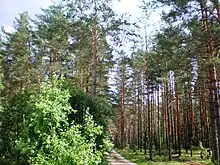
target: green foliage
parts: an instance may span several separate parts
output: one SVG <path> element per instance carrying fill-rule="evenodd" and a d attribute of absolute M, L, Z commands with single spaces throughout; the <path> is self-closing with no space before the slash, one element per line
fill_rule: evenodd
<path fill-rule="evenodd" d="M 95 123 L 89 112 L 85 110 L 84 119 L 84 123 L 81 125 L 73 120 L 69 120 L 68 115 L 72 113 L 77 113 L 77 111 L 72 109 L 69 100 L 71 95 L 68 89 L 64 89 L 62 80 L 60 81 L 54 81 L 50 84 L 46 85 L 39 93 L 31 94 L 23 93 L 14 97 L 5 109 L 7 109 L 1 115 L 1 119 L 3 122 L 0 129 L 2 137 L 0 137 L 1 141 L 1 164 L 37 164 L 35 165 L 46 164 L 63 165 L 74 164 L 78 165 L 85 164 L 91 165 L 96 164 L 100 164 L 102 161 L 104 152 L 109 150 L 112 146 L 109 140 L 103 134 L 103 127 Z M 100 145 L 95 144 L 98 136 L 102 136 Z"/>
<path fill-rule="evenodd" d="M 98 148 L 101 149 L 103 144 L 102 138 L 103 140 L 108 134 L 107 127 L 108 121 L 113 114 L 112 109 L 108 102 L 104 99 L 102 99 L 97 97 L 95 98 L 90 95 L 85 93 L 80 89 L 76 88 L 72 86 L 66 81 L 65 86 L 62 87 L 65 89 L 69 89 L 71 97 L 70 97 L 69 101 L 73 109 L 77 109 L 77 112 L 72 112 L 68 114 L 68 122 L 70 123 L 74 120 L 76 124 L 80 124 L 84 126 L 86 123 L 86 115 L 87 111 L 92 115 L 94 120 L 96 124 L 101 125 L 103 128 L 103 133 L 97 136 L 95 141 L 96 143 Z M 81 132 L 86 132 L 85 127 L 82 127 Z"/>
<path fill-rule="evenodd" d="M 53 74 L 57 72 L 62 73 L 62 74 L 68 70 L 67 66 L 68 65 L 63 65 L 64 61 L 66 63 L 70 57 L 69 53 L 67 53 L 68 47 L 68 39 L 70 31 L 70 23 L 65 16 L 65 14 L 63 6 L 58 5 L 58 6 L 51 5 L 48 9 L 42 9 L 42 14 L 37 15 L 37 17 L 34 21 L 35 25 L 37 26 L 37 30 L 34 33 L 34 42 L 37 48 L 35 53 L 39 61 L 46 57 L 50 60 L 49 65 L 49 66 L 44 65 L 45 74 L 51 78 Z M 46 53 L 45 49 L 47 49 L 50 53 Z M 35 69 L 39 72 L 39 68 Z M 37 74 L 41 74 L 43 73 L 39 73 Z"/>
<path fill-rule="evenodd" d="M 75 120 L 77 124 L 84 123 L 84 114 L 86 113 L 86 109 L 87 107 L 89 108 L 89 112 L 94 118 L 97 124 L 104 126 L 105 129 L 107 126 L 107 121 L 109 117 L 111 114 L 111 108 L 109 104 L 106 101 L 99 98 L 94 98 L 91 96 L 85 93 L 81 90 L 80 89 L 72 88 L 71 92 L 70 103 L 73 109 L 77 109 L 78 110 L 74 115 L 73 112 L 70 116 L 70 118 Z M 71 115 L 73 115 L 73 118 L 71 118 Z"/>
<path fill-rule="evenodd" d="M 3 87 L 2 78 L 3 75 L 2 72 L 2 66 L 0 65 L 0 91 Z M 0 63 L 1 65 L 2 61 L 2 56 L 3 58 L 1 50 L 0 51 Z M 0 49 L 2 47 L 2 43 L 1 36 L 0 34 Z"/>
<path fill-rule="evenodd" d="M 30 83 L 30 57 L 31 53 L 30 48 L 30 31 L 29 18 L 28 13 L 24 12 L 25 13 L 20 14 L 18 18 L 15 19 L 14 25 L 15 31 L 11 33 L 9 33 L 3 30 L 2 31 L 4 34 L 4 38 L 5 38 L 3 42 L 2 47 L 0 47 L 3 57 L 4 71 L 5 71 L 4 76 L 4 84 L 8 89 L 8 93 L 15 94 L 26 88 Z"/>
<path fill-rule="evenodd" d="M 2 66 L 0 65 L 0 92 L 1 94 L 1 90 L 3 89 L 3 84 L 2 79 L 3 75 Z M 0 95 L 0 110 L 1 112 L 3 108 L 2 105 L 2 99 Z M 1 65 L 2 63 L 2 54 L 0 49 L 0 63 Z M 0 48 L 1 50 L 2 43 L 1 38 L 1 34 L 0 36 Z"/>
<path fill-rule="evenodd" d="M 28 102 L 30 98 L 31 93 L 23 91 L 22 93 L 15 95 L 7 104 L 4 100 L 3 109 L 0 113 L 0 122 L 1 120 L 0 129 L 0 164 L 5 165 L 12 164 L 17 164 L 25 162 L 25 157 L 21 158 L 20 156 L 21 156 L 18 148 L 17 147 L 17 143 L 22 133 L 23 127 L 24 129 L 24 122 L 26 117 L 27 119 L 33 110 L 28 106 Z"/>

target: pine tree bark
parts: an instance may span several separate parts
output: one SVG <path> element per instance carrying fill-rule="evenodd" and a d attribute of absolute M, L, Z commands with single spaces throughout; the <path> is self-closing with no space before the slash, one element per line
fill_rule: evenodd
<path fill-rule="evenodd" d="M 122 67 L 122 75 L 121 90 L 121 148 L 123 149 L 125 145 L 125 121 L 124 116 L 125 110 L 124 95 L 124 80 L 125 82 L 124 77 L 124 71 L 125 73 L 124 69 L 125 69 L 123 65 Z"/>
<path fill-rule="evenodd" d="M 154 143 L 155 149 L 157 152 L 158 150 L 156 135 L 156 130 L 157 126 L 156 119 L 156 102 L 155 97 L 156 99 L 155 95 L 156 97 L 155 93 L 156 94 L 154 90 L 154 86 L 152 89 L 152 102 L 151 106 L 152 104 L 151 117 L 152 115 L 151 120 L 152 124 L 151 122 L 152 128 L 152 135 L 153 139 L 152 137 Z"/>
<path fill-rule="evenodd" d="M 170 89 L 168 90 L 170 90 L 169 94 L 170 104 L 170 123 L 171 129 L 170 127 L 171 131 L 171 143 L 173 146 L 174 142 L 174 136 L 173 129 L 174 131 L 173 126 L 173 120 L 174 122 L 173 117 L 173 105 L 172 98 L 173 100 L 172 91 L 172 81 L 170 81 L 169 86 L 170 84 Z"/>
<path fill-rule="evenodd" d="M 176 89 L 175 93 L 176 97 L 175 95 L 176 99 L 176 109 L 177 123 L 177 132 L 178 146 L 178 153 L 180 157 L 181 155 L 181 144 L 180 129 L 180 115 L 179 100 L 179 92 L 177 82 L 175 82 L 175 91 Z"/>
<path fill-rule="evenodd" d="M 219 161 L 220 144 L 220 128 L 219 109 L 219 105 L 217 89 L 216 74 L 216 70 L 214 65 L 211 65 L 208 69 L 209 90 L 209 102 L 210 122 L 211 126 L 212 142 L 212 152 L 213 150 L 212 159 L 214 161 Z M 206 3 L 208 2 L 203 1 L 201 4 L 201 10 L 203 21 L 203 26 L 205 31 L 208 36 L 207 43 L 207 55 L 210 59 L 212 56 L 213 51 L 212 42 L 212 38 L 210 30 L 210 27 L 208 19 L 208 14 L 207 7 Z"/>
<path fill-rule="evenodd" d="M 201 84 L 204 82 L 200 82 L 202 83 L 199 83 L 199 104 L 200 118 L 200 139 L 202 143 L 203 146 L 204 144 L 204 137 L 203 132 L 204 134 L 204 128 L 203 130 L 204 126 L 203 128 L 204 122 L 203 118 L 204 120 L 204 111 L 203 96 L 203 89 Z"/>
<path fill-rule="evenodd" d="M 137 99 L 138 103 L 138 147 L 141 152 L 142 148 L 142 107 L 141 92 L 141 84 L 140 73 L 138 73 L 138 81 L 137 79 L 138 87 L 137 85 L 138 89 L 138 101 Z"/>
<path fill-rule="evenodd" d="M 171 152 L 170 137 L 170 118 L 169 103 L 169 96 L 168 87 L 168 83 L 166 80 L 166 88 L 165 86 L 166 90 L 166 96 L 167 94 L 166 99 L 166 103 L 167 117 L 167 124 L 168 122 L 167 127 L 168 127 L 167 130 L 167 141 L 169 156 L 169 161 L 171 161 Z"/>
<path fill-rule="evenodd" d="M 148 109 L 148 134 L 149 150 L 149 159 L 152 160 L 152 140 L 151 125 L 151 116 L 150 101 L 150 78 L 149 74 L 148 61 L 148 57 L 146 55 L 146 75 L 147 91 L 147 101 L 148 107 L 147 105 Z"/>
<path fill-rule="evenodd" d="M 166 135 L 166 116 L 165 101 L 165 89 L 163 86 L 162 95 L 162 129 L 161 127 L 162 133 L 162 137 L 161 135 L 162 139 L 162 144 L 166 143 L 166 139 L 165 141 Z"/>
<path fill-rule="evenodd" d="M 96 90 L 97 86 L 96 82 L 97 78 L 97 34 L 98 36 L 97 31 L 97 24 L 96 19 L 95 17 L 93 24 L 93 58 L 92 73 L 92 95 L 95 96 L 96 96 Z"/>
<path fill-rule="evenodd" d="M 185 106 L 184 111 L 184 135 L 185 139 L 184 137 L 185 145 L 185 150 L 187 154 L 188 152 L 188 136 L 189 138 L 188 133 L 188 107 L 187 107 L 188 105 L 187 95 L 186 84 L 184 87 L 184 105 L 187 105 L 187 106 Z"/>
<path fill-rule="evenodd" d="M 160 85 L 158 85 L 157 94 L 157 118 L 158 122 L 157 120 L 158 124 L 157 122 L 158 128 L 158 133 L 157 131 L 158 137 L 158 144 L 159 156 L 161 156 L 161 133 L 159 132 L 161 132 L 160 128 L 161 130 L 160 125 L 160 94 L 159 96 L 160 92 L 159 94 L 160 90 Z"/>
<path fill-rule="evenodd" d="M 192 104 L 191 89 L 191 85 L 189 81 L 188 84 L 188 128 L 189 132 L 188 136 L 189 142 L 188 142 L 190 150 L 191 158 L 192 156 L 192 137 L 193 139 L 192 135 L 193 129 L 193 123 L 194 125 L 193 121 L 193 117 Z"/>

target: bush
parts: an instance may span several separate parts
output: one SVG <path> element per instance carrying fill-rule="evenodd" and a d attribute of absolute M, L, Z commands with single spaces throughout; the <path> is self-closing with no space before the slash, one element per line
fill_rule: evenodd
<path fill-rule="evenodd" d="M 11 164 L 9 165 L 18 164 L 22 164 L 28 160 L 25 156 L 21 156 L 18 148 L 17 147 L 17 143 L 23 131 L 22 131 L 24 127 L 24 122 L 25 118 L 28 118 L 32 111 L 28 106 L 28 101 L 30 97 L 31 93 L 26 92 L 22 92 L 22 93 L 15 95 L 8 103 L 4 102 L 2 111 L 0 111 L 0 122 L 1 120 L 0 129 L 0 164 L 2 165 L 6 165 Z"/>
<path fill-rule="evenodd" d="M 102 161 L 104 152 L 109 150 L 113 146 L 103 133 L 103 127 L 95 123 L 92 117 L 89 113 L 89 109 L 84 110 L 84 124 L 77 123 L 75 120 L 69 120 L 69 114 L 77 114 L 77 111 L 72 108 L 69 102 L 71 96 L 69 90 L 64 88 L 62 81 L 54 81 L 53 83 L 44 87 L 40 93 L 30 95 L 27 100 L 22 100 L 14 104 L 10 102 L 9 111 L 19 112 L 18 120 L 16 122 L 19 126 L 19 134 L 13 139 L 8 140 L 13 144 L 11 148 L 15 150 L 19 155 L 16 160 L 11 160 L 10 164 L 30 164 L 39 165 L 43 164 L 64 165 L 74 165 L 89 164 L 87 165 L 100 164 Z M 102 136 L 101 143 L 97 146 L 96 141 L 98 136 Z M 13 154 L 11 154 L 11 159 L 13 159 Z M 9 131 L 9 128 L 5 129 Z M 14 138 L 15 134 L 13 134 Z"/>
<path fill-rule="evenodd" d="M 103 139 L 107 136 L 109 136 L 108 133 L 107 127 L 109 118 L 113 115 L 112 109 L 108 102 L 105 100 L 97 97 L 95 98 L 79 89 L 76 88 L 68 83 L 66 80 L 63 87 L 66 91 L 67 89 L 71 92 L 70 93 L 71 96 L 69 101 L 73 109 L 77 109 L 77 112 L 73 112 L 69 114 L 68 113 L 69 122 L 73 121 L 77 124 L 84 125 L 85 121 L 85 116 L 87 108 L 88 108 L 88 113 L 92 115 L 94 120 L 96 124 L 103 126 L 103 133 L 97 136 L 95 140 L 96 146 L 99 149 L 103 149 L 99 147 L 104 145 L 103 144 Z M 81 131 L 84 132 L 83 127 L 82 127 Z"/>
<path fill-rule="evenodd" d="M 65 81 L 63 88 L 69 90 L 71 96 L 69 102 L 70 100 L 71 108 L 79 110 L 75 113 L 73 113 L 69 114 L 69 119 L 70 121 L 73 120 L 78 124 L 83 124 L 84 122 L 85 113 L 87 109 L 88 108 L 89 108 L 89 112 L 93 117 L 96 123 L 103 126 L 104 131 L 107 131 L 107 126 L 109 117 L 113 115 L 112 109 L 109 103 L 104 99 L 103 99 L 96 97 L 95 98 L 88 94 L 84 92 L 80 89 L 76 88 L 67 81 Z"/>

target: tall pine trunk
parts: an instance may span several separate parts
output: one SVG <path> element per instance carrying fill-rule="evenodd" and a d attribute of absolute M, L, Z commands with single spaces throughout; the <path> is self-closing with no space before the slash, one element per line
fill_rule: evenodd
<path fill-rule="evenodd" d="M 96 96 L 96 92 L 97 84 L 96 82 L 97 78 L 97 38 L 98 34 L 97 29 L 97 23 L 96 16 L 93 23 L 93 58 L 92 73 L 92 95 L 95 96 Z"/>
<path fill-rule="evenodd" d="M 212 147 L 212 152 L 213 152 L 212 156 L 212 160 L 215 161 L 219 161 L 220 143 L 219 145 L 220 139 L 219 134 L 220 136 L 220 129 L 219 131 L 220 126 L 219 115 L 219 106 L 217 89 L 216 74 L 215 66 L 214 65 L 210 65 L 208 69 L 209 90 L 209 103 L 210 121 L 211 127 Z M 210 58 L 212 58 L 213 49 L 212 44 L 212 39 L 209 22 L 208 19 L 208 14 L 206 1 L 202 1 L 204 2 L 201 5 L 201 9 L 203 21 L 204 30 L 208 37 L 207 42 L 207 56 Z"/>
<path fill-rule="evenodd" d="M 168 85 L 168 81 L 167 83 L 168 79 L 165 84 L 166 93 L 165 91 L 166 95 L 166 103 L 167 117 L 167 141 L 168 149 L 169 157 L 169 161 L 171 161 L 171 150 L 170 139 L 171 141 L 170 134 L 170 117 L 169 102 L 169 95 L 168 88 L 169 90 Z"/>
<path fill-rule="evenodd" d="M 137 82 L 138 86 L 137 85 L 138 89 L 138 101 L 137 99 L 138 103 L 138 147 L 141 152 L 142 148 L 142 105 L 141 92 L 142 94 L 141 89 L 141 82 L 140 73 L 138 73 L 138 78 Z"/>
<path fill-rule="evenodd" d="M 161 130 L 160 125 L 160 95 L 159 94 L 160 90 L 160 86 L 158 84 L 157 95 L 157 118 L 158 122 L 157 120 L 158 124 L 157 122 L 158 128 L 158 133 L 157 131 L 158 137 L 158 144 L 159 156 L 161 156 L 161 133 L 159 132 L 161 132 L 160 128 Z"/>
<path fill-rule="evenodd" d="M 175 93 L 176 97 L 175 95 L 176 99 L 176 114 L 177 118 L 176 116 L 177 120 L 177 133 L 178 147 L 178 153 L 180 157 L 181 155 L 181 144 L 180 129 L 180 113 L 179 98 L 179 92 L 177 82 L 175 82 L 175 91 L 176 89 Z"/>
<path fill-rule="evenodd" d="M 124 96 L 125 98 L 124 93 L 124 82 L 125 84 L 124 80 L 125 82 L 124 78 L 125 70 L 124 66 L 122 66 L 122 75 L 121 90 L 121 141 L 120 145 L 121 143 L 121 148 L 124 148 L 125 146 L 125 121 L 124 117 L 125 109 Z"/>
<path fill-rule="evenodd" d="M 147 111 L 148 115 L 148 135 L 149 151 L 149 159 L 152 160 L 152 139 L 151 124 L 151 119 L 152 121 L 151 116 L 150 101 L 150 78 L 149 74 L 148 61 L 148 57 L 146 55 L 146 75 L 147 91 L 147 101 L 148 107 L 147 105 L 148 113 Z"/>

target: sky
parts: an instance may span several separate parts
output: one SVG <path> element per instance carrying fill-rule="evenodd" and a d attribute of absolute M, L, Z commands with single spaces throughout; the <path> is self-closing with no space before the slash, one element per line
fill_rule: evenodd
<path fill-rule="evenodd" d="M 18 14 L 23 12 L 27 10 L 31 17 L 32 16 L 33 16 L 41 11 L 41 7 L 44 8 L 50 5 L 51 4 L 51 0 L 0 0 L 1 3 L 0 8 L 0 25 L 4 26 L 6 30 L 11 30 L 14 18 L 18 16 Z"/>
<path fill-rule="evenodd" d="M 41 8 L 45 8 L 49 6 L 52 2 L 56 2 L 56 0 L 0 0 L 1 4 L 0 9 L 0 25 L 4 26 L 6 30 L 11 31 L 14 18 L 18 16 L 18 14 L 27 11 L 32 18 L 35 14 L 39 14 L 41 12 Z M 115 6 L 115 10 L 119 13 L 127 12 L 127 13 L 131 14 L 133 20 L 136 20 L 136 17 L 140 16 L 141 12 L 138 6 L 139 2 L 139 0 L 121 0 L 121 1 L 114 5 Z M 154 13 L 151 20 L 148 22 L 154 25 L 156 24 L 154 20 L 158 20 L 158 17 L 156 13 Z"/>
<path fill-rule="evenodd" d="M 11 29 L 11 27 L 13 23 L 14 18 L 20 13 L 25 12 L 23 11 L 28 11 L 29 15 L 32 17 L 36 14 L 40 13 L 41 9 L 41 8 L 45 8 L 49 6 L 55 0 L 0 0 L 1 1 L 0 12 L 0 24 L 4 26 L 7 29 Z M 138 16 L 139 10 L 137 4 L 138 4 L 138 0 L 123 0 L 118 4 L 114 6 L 116 6 L 116 10 L 120 12 L 130 12 L 134 17 L 137 16 Z"/>

